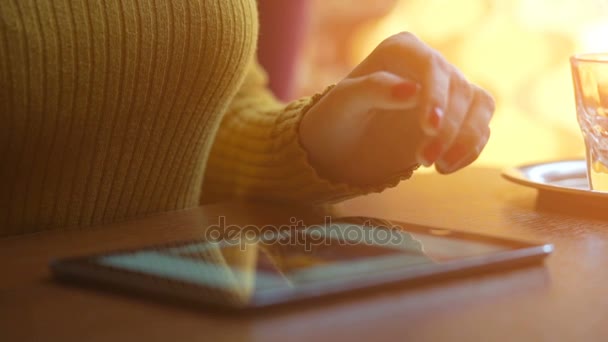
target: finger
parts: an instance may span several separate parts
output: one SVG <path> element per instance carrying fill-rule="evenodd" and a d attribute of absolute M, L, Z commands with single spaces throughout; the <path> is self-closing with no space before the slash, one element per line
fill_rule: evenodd
<path fill-rule="evenodd" d="M 459 137 L 455 143 L 445 155 L 435 163 L 436 170 L 442 174 L 447 174 L 452 173 L 474 162 L 479 156 L 489 140 L 490 134 L 490 130 L 488 126 L 483 132 L 469 133 Z"/>
<path fill-rule="evenodd" d="M 468 112 L 474 97 L 474 92 L 472 87 L 458 71 L 454 70 L 450 79 L 449 94 L 449 98 L 445 114 L 438 118 L 432 115 L 427 116 L 427 125 L 434 124 L 432 138 L 428 139 L 426 143 L 421 146 L 419 150 L 419 159 L 422 164 L 426 166 L 432 165 L 444 152 L 450 148 L 459 132 Z"/>
<path fill-rule="evenodd" d="M 473 102 L 460 131 L 454 142 L 450 147 L 436 162 L 436 168 L 438 172 L 445 174 L 454 172 L 468 165 L 477 159 L 490 138 L 490 132 L 489 123 L 494 111 L 494 101 L 490 95 L 480 88 L 476 88 Z"/>
<path fill-rule="evenodd" d="M 449 97 L 445 115 L 436 134 L 447 149 L 451 146 L 459 132 L 469 113 L 474 100 L 475 100 L 476 88 L 466 80 L 464 76 L 457 70 L 453 70 L 450 80 L 449 93 Z"/>
<path fill-rule="evenodd" d="M 350 73 L 349 77 L 360 77 L 381 70 L 389 71 L 405 78 L 416 80 L 422 82 L 430 59 L 435 52 L 426 44 L 419 39 L 414 34 L 407 32 L 401 32 L 386 39 L 377 46 L 371 54 Z"/>
<path fill-rule="evenodd" d="M 350 74 L 355 77 L 363 75 L 379 68 L 387 70 L 400 76 L 421 82 L 423 90 L 421 96 L 422 100 L 420 108 L 420 124 L 426 134 L 432 136 L 436 134 L 442 118 L 447 109 L 451 82 L 450 77 L 453 69 L 441 54 L 420 40 L 414 35 L 408 32 L 402 32 L 386 39 L 376 48 L 372 54 Z"/>
<path fill-rule="evenodd" d="M 491 130 L 488 126 L 482 138 L 478 143 L 475 149 L 472 150 L 463 158 L 451 168 L 444 171 L 444 173 L 450 173 L 455 172 L 471 164 L 476 160 L 477 160 L 489 141 L 491 134 Z"/>
<path fill-rule="evenodd" d="M 406 110 L 414 108 L 419 104 L 420 85 L 412 80 L 406 79 L 388 72 L 381 71 L 357 78 L 348 78 L 338 84 L 334 90 L 334 98 L 338 101 L 337 105 L 347 112 L 366 112 L 373 109 L 390 110 Z"/>
<path fill-rule="evenodd" d="M 451 86 L 454 81 L 449 64 L 437 53 L 433 53 L 429 59 L 427 64 L 423 82 L 424 88 L 422 96 L 422 103 L 424 104 L 421 109 L 420 124 L 426 135 L 433 136 L 438 135 L 446 115 L 449 114 L 449 103 L 452 96 Z"/>

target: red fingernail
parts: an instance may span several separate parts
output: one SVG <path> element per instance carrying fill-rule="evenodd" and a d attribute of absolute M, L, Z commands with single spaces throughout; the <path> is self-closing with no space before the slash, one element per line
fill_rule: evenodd
<path fill-rule="evenodd" d="M 425 166 L 429 166 L 433 164 L 440 156 L 443 149 L 443 145 L 440 140 L 435 140 L 427 145 L 422 149 L 421 158 L 421 163 Z"/>
<path fill-rule="evenodd" d="M 426 120 L 425 131 L 429 134 L 433 135 L 437 133 L 439 131 L 444 114 L 443 110 L 442 109 L 438 107 L 434 107 L 430 112 Z"/>
<path fill-rule="evenodd" d="M 404 82 L 393 86 L 392 91 L 392 95 L 394 99 L 401 100 L 405 100 L 409 99 L 414 96 L 418 92 L 419 88 L 419 84 L 412 82 Z"/>
<path fill-rule="evenodd" d="M 442 109 L 435 107 L 431 112 L 428 119 L 429 125 L 433 128 L 437 130 L 440 128 L 441 122 L 444 114 Z"/>

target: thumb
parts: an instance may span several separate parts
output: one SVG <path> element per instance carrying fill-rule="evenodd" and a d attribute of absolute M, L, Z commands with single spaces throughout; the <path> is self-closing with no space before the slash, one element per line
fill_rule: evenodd
<path fill-rule="evenodd" d="M 374 109 L 389 110 L 406 110 L 415 108 L 420 100 L 420 86 L 417 82 L 407 79 L 401 77 L 388 72 L 376 72 L 371 74 L 356 78 L 348 78 L 339 83 L 334 90 L 334 95 L 342 108 L 347 111 L 366 111 Z"/>

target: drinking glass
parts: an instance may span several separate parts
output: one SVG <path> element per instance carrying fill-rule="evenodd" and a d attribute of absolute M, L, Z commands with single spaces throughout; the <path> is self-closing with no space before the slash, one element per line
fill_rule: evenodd
<path fill-rule="evenodd" d="M 585 141 L 587 166 L 587 172 L 590 190 L 608 192 L 608 53 L 592 53 L 576 55 L 570 58 L 574 87 L 578 121 Z"/>

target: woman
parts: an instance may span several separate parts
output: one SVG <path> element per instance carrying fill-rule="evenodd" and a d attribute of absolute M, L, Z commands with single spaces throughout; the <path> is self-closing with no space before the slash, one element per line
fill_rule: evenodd
<path fill-rule="evenodd" d="M 266 88 L 265 76 L 254 59 L 258 26 L 255 0 L 202 0 L 26 1 L 0 1 L 0 102 L 2 117 L 0 131 L 0 235 L 76 227 L 88 227 L 156 212 L 174 210 L 227 199 L 262 199 L 307 202 L 324 202 L 381 190 L 408 177 L 418 165 L 435 166 L 440 173 L 451 173 L 474 161 L 487 142 L 494 102 L 488 93 L 469 82 L 438 53 L 407 32 L 389 37 L 344 80 L 320 93 L 288 104 L 279 103 Z"/>

